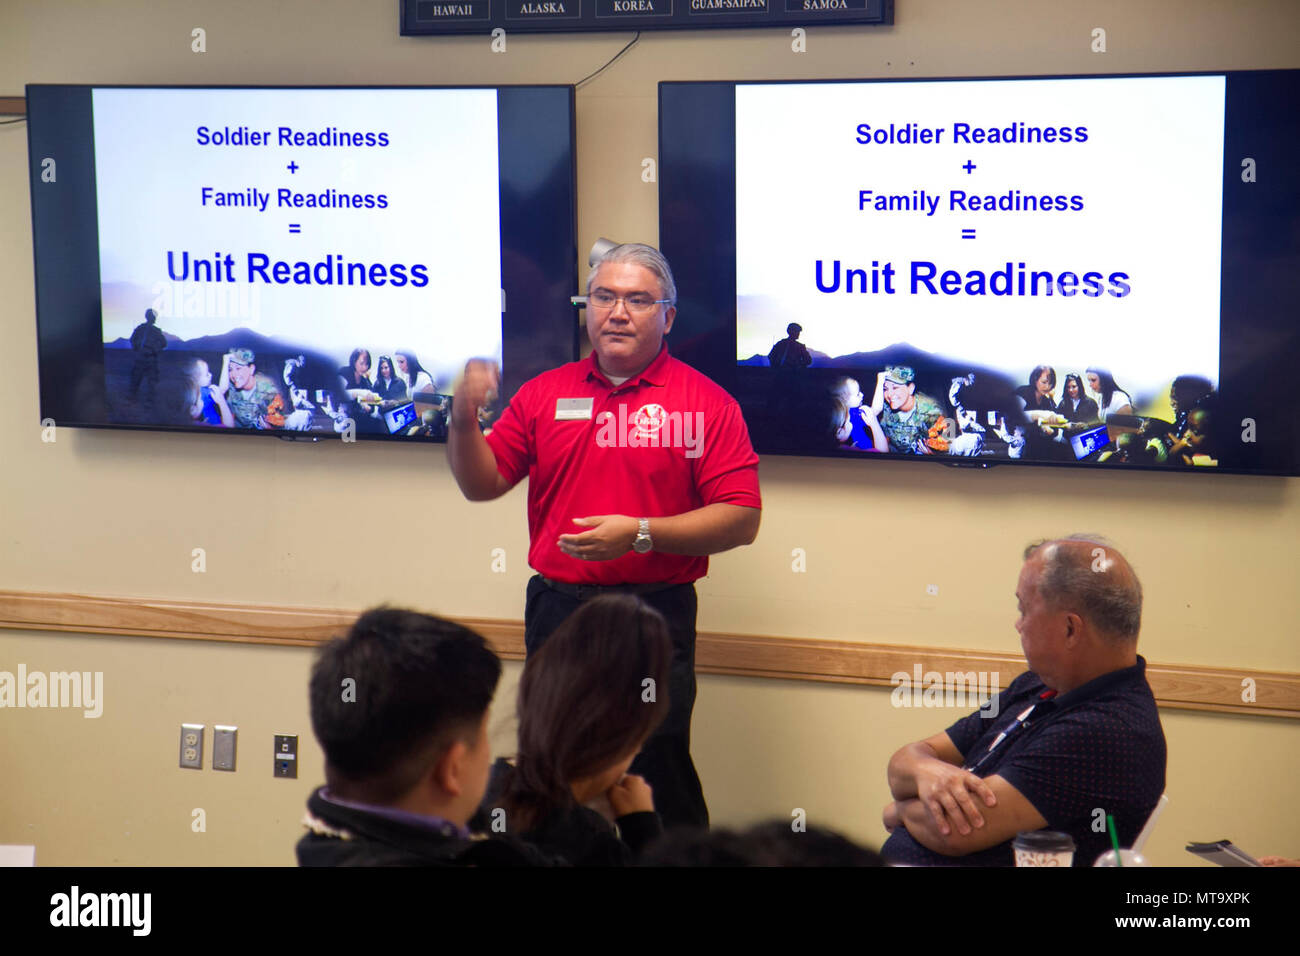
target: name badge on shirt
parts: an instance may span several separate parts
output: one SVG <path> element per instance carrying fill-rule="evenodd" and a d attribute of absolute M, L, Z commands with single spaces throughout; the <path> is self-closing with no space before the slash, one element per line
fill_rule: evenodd
<path fill-rule="evenodd" d="M 557 398 L 555 420 L 559 421 L 566 420 L 590 420 L 593 414 L 594 400 L 591 396 L 583 398 Z"/>

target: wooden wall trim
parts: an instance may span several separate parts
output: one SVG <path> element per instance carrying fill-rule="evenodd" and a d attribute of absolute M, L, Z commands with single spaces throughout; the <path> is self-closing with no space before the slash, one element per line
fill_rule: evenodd
<path fill-rule="evenodd" d="M 358 614 L 354 610 L 171 601 L 39 592 L 0 591 L 0 628 L 312 647 L 345 630 Z M 700 632 L 697 647 L 697 670 L 704 673 L 893 687 L 895 674 L 914 675 L 918 665 L 922 672 L 997 672 L 1002 688 L 1024 669 L 1023 657 L 996 652 Z M 1148 677 L 1159 705 L 1171 708 L 1300 719 L 1300 674 L 1148 662 Z M 524 659 L 522 621 L 461 617 L 460 622 L 482 633 L 504 659 Z M 1255 702 L 1242 702 L 1243 680 L 1254 680 Z"/>
<path fill-rule="evenodd" d="M 0 116 L 26 116 L 26 110 L 25 97 L 8 97 L 0 96 Z"/>

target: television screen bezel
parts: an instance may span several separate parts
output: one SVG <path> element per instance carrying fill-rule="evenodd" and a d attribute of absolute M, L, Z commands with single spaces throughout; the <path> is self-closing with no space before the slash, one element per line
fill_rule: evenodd
<path fill-rule="evenodd" d="M 774 79 L 663 80 L 658 84 L 659 188 L 659 227 L 661 248 L 678 277 L 679 309 L 670 341 L 676 343 L 674 353 L 732 392 L 739 365 L 735 358 L 736 329 L 735 262 L 735 90 L 737 86 L 772 86 L 1071 80 L 1215 76 L 1262 77 L 1274 74 L 1291 74 L 1300 92 L 1300 69 L 1254 69 L 1250 70 L 1191 70 L 1187 71 L 951 76 L 842 77 Z M 665 96 L 674 89 L 708 87 L 729 88 L 731 111 L 724 116 L 710 115 L 711 122 L 724 132 L 731 161 L 729 190 L 714 182 L 710 194 L 731 224 L 729 245 L 724 241 L 710 254 L 686 255 L 677 243 L 688 233 L 674 230 L 664 209 L 678 198 L 676 178 L 689 166 L 673 154 L 690 136 L 671 137 L 674 131 L 666 128 Z M 818 459 L 929 462 L 959 468 L 985 469 L 1000 466 L 1187 474 L 1192 473 L 1270 477 L 1300 477 L 1300 423 L 1290 423 L 1291 470 L 1282 468 L 1121 463 L 1024 459 L 971 460 L 949 455 L 871 454 L 803 449 L 791 451 L 770 448 L 761 438 L 753 442 L 760 455 Z M 689 306 L 681 309 L 682 292 L 695 285 L 716 287 L 719 268 L 730 293 L 722 321 L 701 322 Z M 1289 331 L 1294 367 L 1300 368 L 1300 332 Z M 1222 216 L 1221 276 L 1227 256 L 1227 216 Z M 1293 282 L 1296 292 L 1295 301 L 1300 301 L 1300 253 L 1297 249 Z M 1224 181 L 1230 169 L 1227 147 L 1228 130 L 1225 99 Z M 1223 383 L 1222 297 L 1220 319 L 1220 378 L 1215 391 Z M 710 269 L 699 261 L 712 262 L 708 281 L 695 282 L 695 273 Z M 1292 184 L 1300 189 L 1300 177 L 1293 175 Z M 1300 143 L 1300 132 L 1292 132 L 1293 139 Z"/>
<path fill-rule="evenodd" d="M 72 428 L 115 431 L 156 432 L 177 435 L 252 435 L 313 443 L 330 440 L 361 440 L 396 445 L 445 444 L 446 438 L 409 438 L 357 430 L 352 439 L 336 433 L 155 424 L 79 420 L 76 416 L 59 417 L 50 407 L 46 366 L 49 343 L 71 326 L 49 318 L 50 307 L 42 278 L 42 242 L 37 201 L 45 145 L 33 131 L 44 120 L 30 109 L 32 90 L 76 90 L 119 89 L 132 90 L 351 91 L 492 90 L 498 92 L 498 135 L 501 121 L 499 93 L 504 90 L 563 92 L 567 114 L 568 202 L 565 217 L 567 278 L 571 288 L 578 276 L 577 225 L 577 187 L 576 86 L 562 83 L 447 84 L 137 84 L 106 83 L 33 83 L 26 85 L 29 169 L 37 345 L 38 404 L 41 422 Z M 554 307 L 565 312 L 563 321 L 554 314 L 540 336 L 527 333 L 542 327 L 530 310 L 511 311 L 508 294 L 502 316 L 502 395 L 492 406 L 497 413 L 519 385 L 540 372 L 579 358 L 581 321 L 567 294 Z M 92 191 L 88 218 L 94 238 L 93 255 L 97 287 L 99 283 L 99 237 L 92 125 L 79 145 L 88 155 Z M 546 360 L 524 363 L 510 361 L 510 352 L 537 357 L 539 340 L 550 352 L 543 351 Z M 499 170 L 499 189 L 506 184 L 504 172 Z M 502 293 L 507 285 L 503 255 Z M 504 159 L 498 139 L 498 162 Z M 57 272 L 50 272 L 49 279 L 57 279 Z M 506 250 L 504 225 L 502 251 Z M 504 202 L 500 214 L 505 218 Z"/>

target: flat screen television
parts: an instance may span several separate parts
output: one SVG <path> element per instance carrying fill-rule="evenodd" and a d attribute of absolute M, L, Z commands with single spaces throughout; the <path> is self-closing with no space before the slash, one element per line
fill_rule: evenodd
<path fill-rule="evenodd" d="M 1300 350 L 1300 70 L 1163 75 L 797 82 L 677 82 L 660 84 L 660 242 L 676 273 L 680 310 L 670 340 L 675 353 L 725 386 L 740 403 L 760 453 L 937 461 L 978 467 L 997 463 L 1300 475 L 1300 425 L 1292 408 Z"/>
<path fill-rule="evenodd" d="M 217 433 L 419 441 L 444 439 L 453 381 L 471 356 L 501 362 L 505 396 L 538 372 L 577 358 L 577 318 L 570 299 L 577 271 L 573 87 L 353 88 L 145 87 L 36 85 L 27 87 L 41 417 L 60 425 Z"/>

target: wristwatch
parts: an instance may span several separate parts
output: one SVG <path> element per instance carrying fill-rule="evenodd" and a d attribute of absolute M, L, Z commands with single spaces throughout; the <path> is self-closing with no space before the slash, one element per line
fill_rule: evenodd
<path fill-rule="evenodd" d="M 649 518 L 640 518 L 638 533 L 633 543 L 633 550 L 639 554 L 645 554 L 651 551 L 653 546 L 649 528 Z"/>

